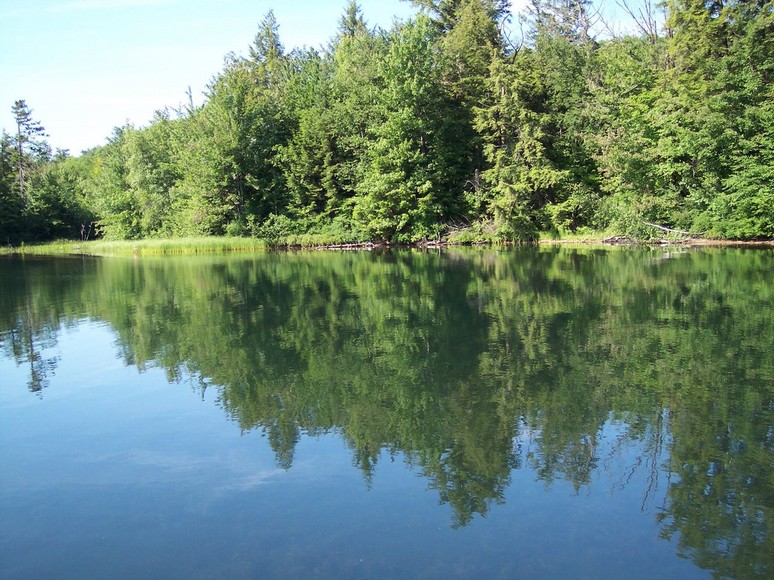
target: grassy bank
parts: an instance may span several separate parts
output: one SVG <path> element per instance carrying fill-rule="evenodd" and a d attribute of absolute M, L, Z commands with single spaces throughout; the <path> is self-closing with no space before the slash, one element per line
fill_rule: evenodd
<path fill-rule="evenodd" d="M 23 244 L 18 247 L 0 247 L 0 254 L 43 255 L 140 256 L 188 255 L 236 252 L 263 251 L 270 247 L 294 249 L 344 249 L 369 248 L 385 244 L 365 242 L 350 242 L 323 235 L 306 234 L 288 236 L 273 240 L 270 245 L 266 240 L 254 238 L 230 237 L 205 237 L 170 239 L 154 239 L 115 241 L 95 240 L 86 242 L 66 240 L 37 244 Z M 479 238 L 453 239 L 445 239 L 416 243 L 416 247 L 437 246 L 490 245 L 501 245 L 503 243 L 483 236 Z M 578 241 L 588 243 L 594 240 L 587 239 Z"/>
<path fill-rule="evenodd" d="M 85 242 L 64 240 L 42 244 L 24 245 L 14 248 L 0 248 L 0 253 L 8 254 L 12 253 L 26 255 L 88 255 L 111 256 L 192 255 L 199 254 L 264 250 L 267 244 L 262 240 L 252 238 L 230 237 L 197 237 L 193 238 L 163 239 L 128 240 L 120 241 L 95 240 Z"/>
<path fill-rule="evenodd" d="M 0 254 L 43 255 L 143 256 L 214 254 L 218 253 L 263 251 L 270 247 L 266 240 L 254 238 L 210 236 L 206 237 L 115 241 L 96 240 L 85 242 L 63 240 L 41 244 L 23 245 L 19 247 L 0 247 Z M 296 249 L 326 248 L 330 249 L 369 248 L 380 245 L 372 243 L 349 243 L 326 236 L 309 234 L 301 236 L 290 236 L 273 241 L 272 247 Z M 620 236 L 610 238 L 603 235 L 576 235 L 556 237 L 545 235 L 538 241 L 540 245 L 586 246 L 591 245 L 605 246 L 630 245 L 632 241 Z M 693 238 L 689 239 L 662 239 L 638 243 L 648 245 L 719 246 L 751 246 L 774 247 L 774 241 L 742 241 Z M 468 245 L 503 245 L 503 242 L 485 236 L 462 238 L 452 236 L 446 239 L 416 243 L 417 247 L 457 246 Z"/>

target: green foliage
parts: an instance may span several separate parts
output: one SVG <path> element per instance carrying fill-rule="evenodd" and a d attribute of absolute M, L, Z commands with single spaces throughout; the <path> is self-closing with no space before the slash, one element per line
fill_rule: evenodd
<path fill-rule="evenodd" d="M 17 124 L 15 137 L 3 132 L 0 144 L 0 238 L 3 244 L 11 245 L 24 241 L 44 240 L 60 237 L 78 238 L 87 227 L 91 231 L 91 223 L 94 219 L 92 210 L 88 206 L 84 186 L 84 179 L 88 169 L 88 161 L 70 158 L 66 151 L 58 151 L 54 157 L 45 139 L 45 131 L 41 124 L 32 117 L 32 113 L 24 100 L 15 102 L 12 110 Z"/>
<path fill-rule="evenodd" d="M 141 236 L 140 217 L 136 202 L 127 181 L 128 170 L 125 147 L 127 133 L 134 129 L 130 126 L 116 128 L 108 144 L 94 152 L 95 174 L 89 184 L 90 193 L 95 202 L 95 207 L 99 220 L 100 233 L 107 239 L 135 239 Z"/>
<path fill-rule="evenodd" d="M 340 38 L 351 38 L 368 33 L 367 25 L 363 17 L 362 10 L 359 4 L 354 0 L 348 0 L 344 13 L 339 19 L 338 30 Z"/>
<path fill-rule="evenodd" d="M 443 31 L 447 32 L 457 26 L 465 9 L 472 4 L 479 5 L 486 10 L 488 18 L 494 20 L 500 20 L 506 16 L 509 10 L 509 0 L 407 0 L 432 17 L 433 24 Z"/>
<path fill-rule="evenodd" d="M 488 0 L 414 0 L 422 13 L 388 32 L 369 29 L 357 1 L 346 4 L 336 35 L 325 49 L 284 51 L 276 18 L 271 11 L 262 20 L 246 57 L 230 55 L 213 79 L 204 106 L 177 113 L 159 112 L 145 128 L 119 127 L 106 145 L 89 152 L 84 163 L 65 162 L 52 154 L 42 129 L 23 100 L 15 103 L 16 133 L 3 135 L 0 174 L 0 236 L 5 244 L 79 234 L 80 224 L 98 220 L 100 233 L 111 239 L 199 235 L 254 235 L 265 230 L 277 242 L 285 237 L 276 220 L 296 222 L 289 234 L 335 239 L 410 242 L 433 238 L 469 223 L 490 224 L 497 241 L 533 241 L 541 230 L 564 236 L 592 229 L 647 238 L 644 221 L 716 237 L 749 239 L 772 238 L 772 160 L 774 148 L 774 13 L 771 2 L 672 0 L 665 3 L 666 22 L 640 21 L 641 34 L 595 39 L 590 1 L 533 0 L 519 48 L 502 36 L 508 2 Z"/>
<path fill-rule="evenodd" d="M 93 229 L 92 224 L 95 218 L 93 212 L 89 207 L 82 177 L 89 163 L 89 159 L 67 157 L 45 165 L 35 176 L 29 185 L 33 195 L 29 209 L 29 220 L 35 228 L 38 239 L 84 239 L 88 231 Z"/>
<path fill-rule="evenodd" d="M 23 230 L 22 216 L 23 212 L 22 201 L 15 188 L 15 172 L 13 166 L 14 145 L 11 136 L 4 131 L 0 140 L 0 245 L 10 245 L 19 241 Z"/>
<path fill-rule="evenodd" d="M 50 156 L 50 149 L 43 138 L 47 136 L 41 123 L 32 117 L 32 111 L 24 100 L 16 100 L 12 108 L 12 112 L 16 126 L 16 131 L 12 162 L 16 172 L 18 190 L 24 204 L 30 203 L 30 194 L 28 190 L 28 181 L 30 174 L 40 162 L 47 161 Z"/>
<path fill-rule="evenodd" d="M 299 232 L 299 224 L 284 215 L 270 214 L 267 219 L 256 228 L 255 235 L 266 242 L 269 247 L 276 247 L 281 240 Z"/>
<path fill-rule="evenodd" d="M 449 106 L 440 87 L 441 55 L 435 42 L 435 32 L 427 19 L 420 18 L 395 30 L 390 41 L 389 51 L 379 64 L 384 83 L 377 109 L 382 121 L 373 130 L 373 139 L 368 152 L 368 163 L 363 180 L 359 185 L 353 217 L 374 239 L 408 242 L 433 236 L 436 224 L 450 211 L 455 208 L 458 178 L 454 163 L 445 114 Z"/>
<path fill-rule="evenodd" d="M 460 4 L 455 13 L 455 24 L 443 38 L 441 42 L 446 57 L 445 64 L 447 68 L 444 74 L 444 80 L 455 99 L 465 108 L 476 106 L 481 102 L 492 56 L 502 50 L 500 36 L 496 22 L 487 10 L 485 3 L 478 0 L 469 0 Z"/>
<path fill-rule="evenodd" d="M 346 158 L 345 145 L 352 128 L 339 111 L 342 103 L 333 96 L 336 91 L 336 65 L 331 59 L 323 59 L 315 52 L 311 51 L 297 58 L 295 73 L 288 88 L 295 115 L 295 129 L 287 145 L 281 148 L 280 156 L 283 173 L 285 179 L 290 210 L 300 218 L 328 215 L 352 192 L 346 192 L 347 184 L 342 175 Z M 352 151 L 353 156 L 362 155 L 359 151 Z M 349 35 L 344 42 L 349 42 Z"/>
<path fill-rule="evenodd" d="M 275 52 L 271 51 L 257 62 L 246 61 L 235 57 L 229 58 L 226 69 L 212 82 L 208 103 L 186 120 L 183 127 L 189 129 L 180 136 L 179 177 L 172 191 L 179 214 L 186 217 L 176 224 L 178 232 L 189 234 L 222 234 L 228 229 L 234 234 L 250 218 L 260 221 L 272 213 L 282 212 L 286 204 L 284 179 L 279 164 L 277 152 L 288 136 L 286 116 L 281 102 L 277 100 L 279 63 Z"/>
<path fill-rule="evenodd" d="M 481 212 L 495 221 L 498 236 L 505 240 L 528 241 L 536 239 L 543 220 L 542 210 L 566 175 L 549 157 L 550 137 L 548 132 L 549 116 L 543 109 L 544 95 L 538 70 L 530 52 L 524 51 L 511 64 L 495 58 L 488 82 L 488 91 L 492 98 L 485 108 L 479 108 L 476 127 L 484 137 L 484 153 L 490 167 L 482 176 L 490 187 L 485 198 L 472 200 Z"/>

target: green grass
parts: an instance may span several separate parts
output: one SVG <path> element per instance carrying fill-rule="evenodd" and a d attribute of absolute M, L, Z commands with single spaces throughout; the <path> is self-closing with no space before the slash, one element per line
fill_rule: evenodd
<path fill-rule="evenodd" d="M 244 237 L 228 237 L 208 236 L 185 238 L 130 240 L 115 241 L 97 240 L 84 242 L 63 240 L 40 244 L 22 245 L 18 247 L 0 247 L 0 254 L 45 255 L 147 256 L 213 254 L 219 253 L 264 251 L 269 247 L 309 248 L 332 247 L 362 242 L 347 240 L 345 236 L 335 232 L 325 232 L 280 236 L 269 243 L 263 239 Z M 450 245 L 507 245 L 502 240 L 498 240 L 491 229 L 477 225 L 452 232 L 443 240 Z M 600 244 L 607 232 L 582 231 L 584 232 L 558 234 L 545 232 L 540 235 L 539 244 Z"/>
<path fill-rule="evenodd" d="M 581 245 L 596 244 L 601 244 L 601 241 L 613 234 L 603 231 L 590 230 L 585 228 L 576 232 L 541 232 L 540 237 L 540 243 L 546 245 L 555 244 L 570 245 L 577 244 Z"/>
<path fill-rule="evenodd" d="M 42 244 L 24 245 L 14 248 L 0 248 L 0 253 L 7 254 L 13 253 L 27 255 L 72 255 L 129 256 L 189 255 L 230 252 L 246 252 L 266 249 L 266 242 L 253 238 L 211 236 L 190 238 L 133 240 L 115 241 L 97 240 L 84 242 L 63 240 Z"/>

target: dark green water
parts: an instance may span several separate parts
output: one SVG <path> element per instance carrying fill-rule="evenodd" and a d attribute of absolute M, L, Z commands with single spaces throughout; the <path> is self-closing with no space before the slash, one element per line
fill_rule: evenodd
<path fill-rule="evenodd" d="M 0 259 L 0 578 L 227 578 L 320 577 L 617 578 L 770 577 L 774 574 L 774 254 L 771 250 L 627 251 L 525 249 L 506 251 L 264 254 L 255 256 L 157 259 L 11 258 Z"/>

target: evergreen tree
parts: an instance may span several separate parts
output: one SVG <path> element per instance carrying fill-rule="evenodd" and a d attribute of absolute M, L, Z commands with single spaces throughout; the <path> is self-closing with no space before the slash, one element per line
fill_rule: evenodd
<path fill-rule="evenodd" d="M 285 59 L 285 52 L 279 36 L 279 25 L 272 9 L 270 10 L 261 21 L 253 42 L 249 47 L 249 54 L 248 61 L 255 67 L 256 82 L 265 87 L 275 85 L 281 81 L 282 71 Z"/>
<path fill-rule="evenodd" d="M 425 12 L 431 17 L 433 22 L 441 31 L 446 32 L 454 28 L 458 22 L 462 11 L 462 7 L 470 1 L 468 0 L 407 0 Z M 476 3 L 482 4 L 485 8 L 489 17 L 499 22 L 506 17 L 510 9 L 510 0 L 482 0 Z"/>
<path fill-rule="evenodd" d="M 380 63 L 385 85 L 379 96 L 379 110 L 382 122 L 375 127 L 373 141 L 368 152 L 368 167 L 358 190 L 355 218 L 370 235 L 377 239 L 404 242 L 437 236 L 440 221 L 460 207 L 460 177 L 447 115 L 451 103 L 446 100 L 441 84 L 441 57 L 435 35 L 428 19 L 421 16 L 393 32 L 387 57 Z"/>
<path fill-rule="evenodd" d="M 309 51 L 301 55 L 296 55 L 295 62 L 296 73 L 290 82 L 288 98 L 291 102 L 295 119 L 293 136 L 281 152 L 283 172 L 286 180 L 291 207 L 297 219 L 314 218 L 325 214 L 329 199 L 339 196 L 339 187 L 335 175 L 337 166 L 341 161 L 336 145 L 337 133 L 332 113 L 332 82 L 331 75 L 332 61 L 321 57 L 315 51 Z"/>
<path fill-rule="evenodd" d="M 17 152 L 13 137 L 4 131 L 0 139 L 0 244 L 7 245 L 18 243 L 23 230 L 22 221 L 23 206 L 22 201 L 16 190 L 17 173 L 14 166 Z"/>
<path fill-rule="evenodd" d="M 21 198 L 26 205 L 30 201 L 26 185 L 28 174 L 32 167 L 38 162 L 47 160 L 50 156 L 50 149 L 43 139 L 46 135 L 44 127 L 32 117 L 32 111 L 24 100 L 16 100 L 12 108 L 12 113 L 16 124 L 15 151 L 14 164 L 16 168 L 18 190 Z"/>
<path fill-rule="evenodd" d="M 491 9 L 491 3 L 480 0 L 467 0 L 458 4 L 453 26 L 440 40 L 444 55 L 444 70 L 442 83 L 455 106 L 449 110 L 447 122 L 454 126 L 453 131 L 457 138 L 455 143 L 460 171 L 463 176 L 463 183 L 457 184 L 474 196 L 482 186 L 480 176 L 485 167 L 482 138 L 474 129 L 475 110 L 483 106 L 487 95 L 487 81 L 492 60 L 503 57 L 503 48 L 497 21 Z M 467 207 L 468 213 L 473 209 L 475 215 L 475 205 Z"/>
<path fill-rule="evenodd" d="M 354 0 L 349 0 L 344 13 L 339 19 L 338 24 L 338 36 L 351 38 L 368 32 L 367 25 L 363 17 L 362 10 L 359 4 Z"/>
<path fill-rule="evenodd" d="M 671 90 L 663 96 L 659 106 L 662 112 L 658 129 L 668 147 L 662 148 L 663 160 L 658 165 L 668 172 L 679 206 L 683 208 L 693 229 L 716 235 L 747 238 L 774 235 L 774 190 L 771 185 L 772 129 L 771 105 L 774 64 L 774 17 L 771 0 L 756 2 L 733 0 L 722 2 L 701 2 L 694 0 L 676 0 L 668 3 L 667 25 L 670 31 L 669 55 L 672 66 L 666 73 Z"/>
<path fill-rule="evenodd" d="M 486 157 L 490 167 L 482 175 L 488 187 L 486 196 L 475 199 L 478 211 L 486 218 L 494 221 L 497 236 L 504 239 L 526 241 L 534 240 L 545 223 L 544 209 L 554 196 L 557 189 L 567 178 L 567 171 L 557 166 L 548 154 L 552 143 L 550 114 L 545 108 L 549 100 L 540 70 L 530 51 L 523 51 L 512 63 L 499 59 L 494 60 L 487 86 L 490 99 L 486 107 L 479 109 L 476 124 L 478 131 L 484 136 Z"/>

